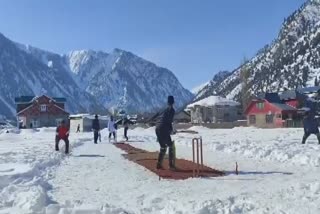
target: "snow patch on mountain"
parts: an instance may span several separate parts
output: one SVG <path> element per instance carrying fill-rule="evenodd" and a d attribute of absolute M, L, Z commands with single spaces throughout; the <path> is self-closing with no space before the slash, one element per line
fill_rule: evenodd
<path fill-rule="evenodd" d="M 192 89 L 191 92 L 196 95 L 197 93 L 198 95 L 198 92 L 202 90 L 204 87 L 208 85 L 210 81 L 207 82 L 202 84 Z"/>

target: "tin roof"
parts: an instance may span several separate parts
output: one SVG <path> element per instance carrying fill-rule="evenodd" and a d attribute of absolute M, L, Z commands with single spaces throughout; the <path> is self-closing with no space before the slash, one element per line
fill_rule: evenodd
<path fill-rule="evenodd" d="M 27 103 L 31 102 L 34 98 L 36 96 L 19 96 L 21 97 L 16 97 L 15 100 L 16 103 Z"/>
<path fill-rule="evenodd" d="M 21 97 L 16 97 L 15 99 L 15 103 L 30 103 L 36 98 L 38 97 L 36 96 L 19 96 Z M 66 102 L 66 98 L 58 97 L 51 97 L 53 98 L 48 97 L 53 100 L 57 103 L 64 103 Z"/>
<path fill-rule="evenodd" d="M 289 91 L 285 91 L 283 92 L 279 95 L 281 100 L 287 100 L 296 99 L 296 91 L 294 90 L 287 90 Z"/>
<path fill-rule="evenodd" d="M 297 109 L 293 107 L 286 104 L 278 103 L 273 103 L 271 104 L 281 109 L 282 110 L 292 111 L 296 111 Z"/>

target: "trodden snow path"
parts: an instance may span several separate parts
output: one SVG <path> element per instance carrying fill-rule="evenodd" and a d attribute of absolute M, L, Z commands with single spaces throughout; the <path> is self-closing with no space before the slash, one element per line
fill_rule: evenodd
<path fill-rule="evenodd" d="M 251 151 L 254 145 L 247 146 L 250 156 L 240 153 L 236 149 L 225 151 L 226 145 L 218 147 L 208 144 L 204 145 L 204 155 L 206 164 L 227 172 L 227 176 L 219 178 L 203 179 L 191 179 L 178 181 L 166 180 L 159 181 L 156 175 L 140 166 L 123 158 L 121 150 L 106 142 L 96 145 L 91 142 L 87 142 L 82 146 L 74 149 L 73 155 L 64 161 L 57 169 L 53 177 L 49 182 L 53 187 L 49 195 L 52 200 L 65 205 L 67 200 L 71 207 L 81 207 L 89 210 L 93 213 L 98 213 L 100 209 L 110 213 L 198 213 L 204 214 L 211 213 L 320 213 L 320 193 L 319 168 L 314 166 L 314 161 L 304 166 L 297 160 L 278 158 L 284 151 L 282 146 L 278 146 L 275 142 L 278 136 L 269 136 L 270 140 L 266 143 L 268 148 L 278 149 L 277 158 L 267 158 L 273 154 L 268 152 L 265 157 L 259 157 L 260 153 L 255 157 Z M 242 142 L 241 136 L 247 134 L 251 138 L 258 139 L 257 134 L 261 134 L 262 130 L 254 129 L 240 129 L 217 131 L 211 131 L 201 128 L 200 133 L 205 140 L 210 139 L 210 135 L 215 133 L 223 141 L 231 131 L 242 131 L 235 134 L 239 150 L 246 146 L 247 141 Z M 155 142 L 154 130 L 136 129 L 130 133 L 135 142 L 130 143 L 135 146 L 152 151 L 158 150 L 158 146 Z M 191 159 L 190 143 L 193 135 L 180 134 L 175 136 L 177 144 L 177 155 L 184 158 Z M 296 130 L 284 130 L 289 138 L 298 138 Z M 240 175 L 233 174 L 235 161 L 239 163 Z M 293 145 L 293 149 L 288 148 L 288 154 L 292 150 L 296 151 L 299 145 Z M 306 150 L 311 153 L 310 148 L 316 145 L 310 145 Z M 260 150 L 261 145 L 256 145 L 256 151 Z M 318 158 L 312 154 L 310 160 Z M 250 136 L 251 132 L 255 136 Z"/>

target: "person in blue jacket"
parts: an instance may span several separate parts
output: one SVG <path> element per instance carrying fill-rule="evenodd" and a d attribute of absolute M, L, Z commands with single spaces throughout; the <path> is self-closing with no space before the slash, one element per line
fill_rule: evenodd
<path fill-rule="evenodd" d="M 305 143 L 307 139 L 311 134 L 315 134 L 317 137 L 319 143 L 320 145 L 320 135 L 318 126 L 318 122 L 316 118 L 315 119 L 315 114 L 311 111 L 306 111 L 305 116 L 303 120 L 304 131 L 304 135 L 302 140 L 302 144 L 306 144 Z"/>
<path fill-rule="evenodd" d="M 168 106 L 164 112 L 162 114 L 156 126 L 156 134 L 158 141 L 160 145 L 160 152 L 159 154 L 156 168 L 159 169 L 163 169 L 162 163 L 166 153 L 167 147 L 169 147 L 169 165 L 170 169 L 175 169 L 174 156 L 174 152 L 173 143 L 170 135 L 173 131 L 173 129 L 172 124 L 175 113 L 175 109 L 173 107 L 174 101 L 174 97 L 172 96 L 168 96 L 168 103 L 167 101 Z"/>

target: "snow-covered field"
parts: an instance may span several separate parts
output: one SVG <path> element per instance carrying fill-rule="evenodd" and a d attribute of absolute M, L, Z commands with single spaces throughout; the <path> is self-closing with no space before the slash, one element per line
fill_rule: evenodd
<path fill-rule="evenodd" d="M 0 213 L 110 213 L 114 214 L 123 213 L 197 213 L 201 214 L 222 213 L 320 213 L 320 147 L 315 136 L 311 136 L 306 145 L 301 145 L 302 129 L 258 129 L 252 128 L 216 129 L 212 130 L 201 127 L 193 127 L 190 129 L 198 131 L 199 135 L 180 133 L 174 136 L 176 143 L 178 158 L 192 159 L 191 139 L 196 136 L 202 136 L 204 144 L 204 158 L 206 165 L 225 171 L 227 176 L 216 178 L 201 178 L 176 181 L 168 180 L 159 181 L 158 177 L 149 171 L 125 159 L 121 156 L 123 152 L 108 142 L 106 130 L 102 132 L 102 143 L 94 145 L 91 139 L 91 133 L 71 134 L 71 154 L 67 156 L 63 154 L 64 148 L 58 152 L 54 152 L 54 129 L 50 128 L 45 129 L 14 131 L 8 133 L 0 131 Z M 137 128 L 129 132 L 131 145 L 152 151 L 158 150 L 153 128 L 147 129 Z M 235 174 L 235 162 L 238 162 L 240 174 Z M 118 130 L 118 135 L 122 135 L 122 130 Z"/>

